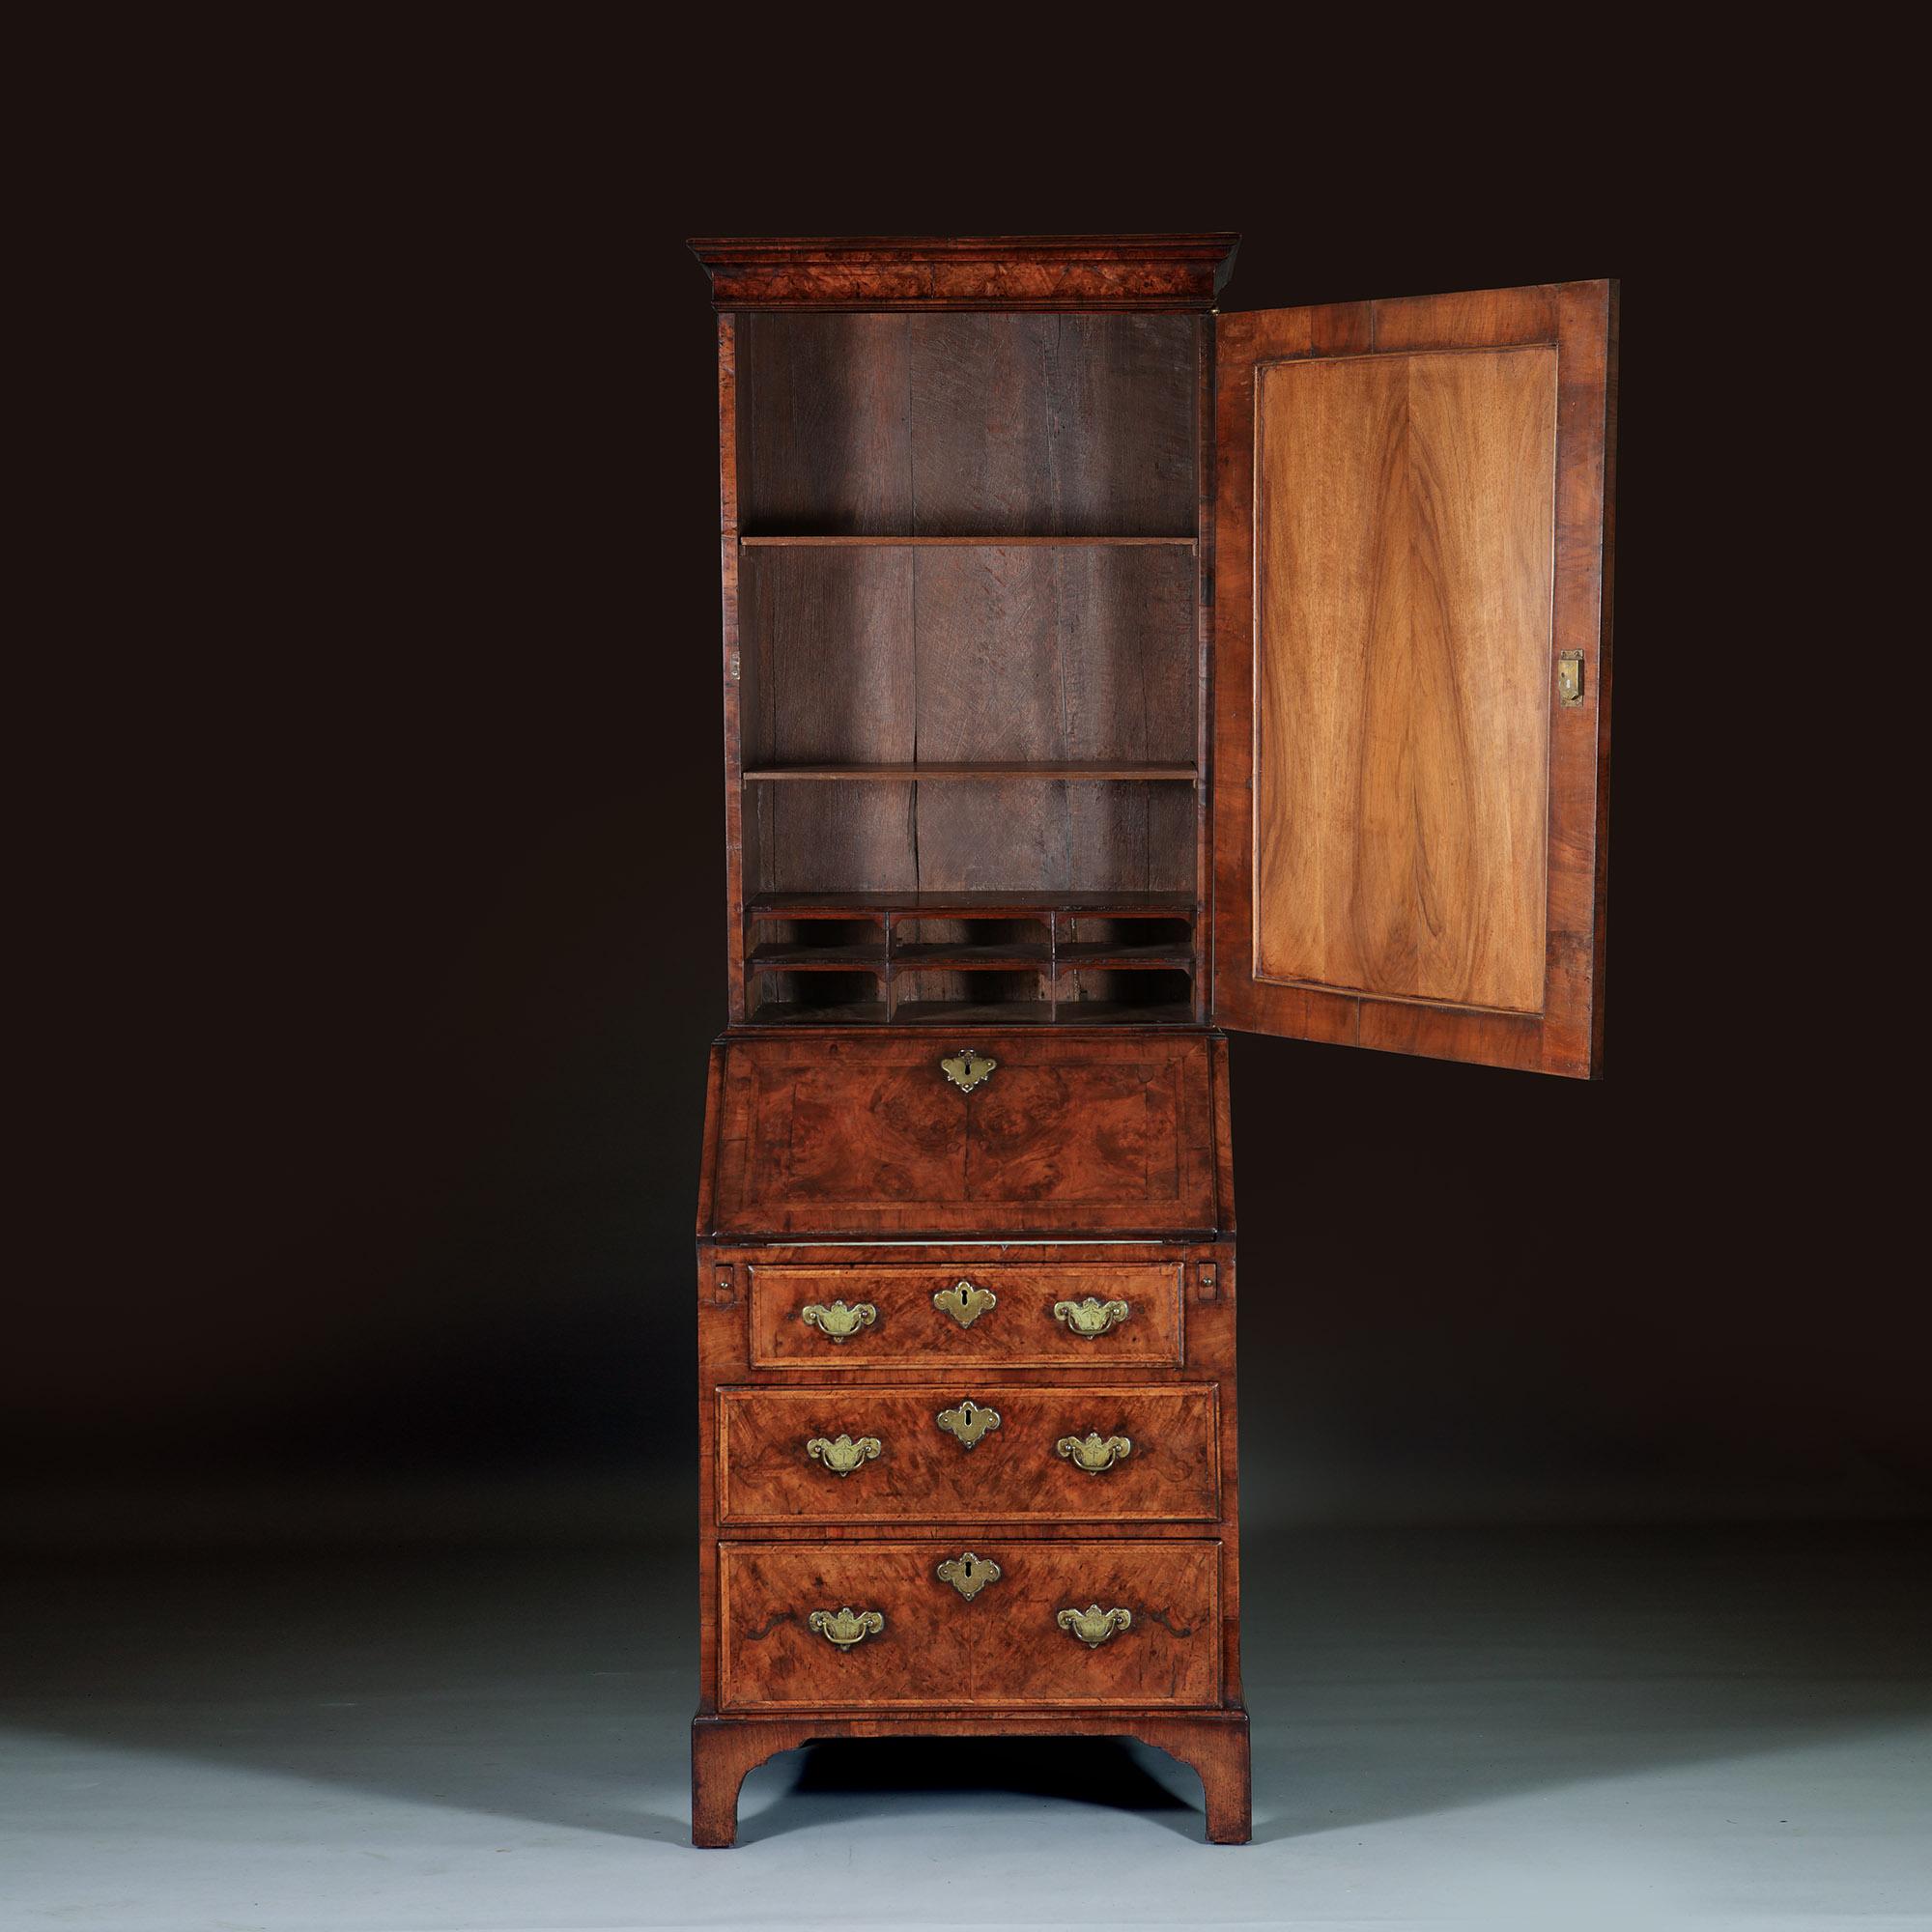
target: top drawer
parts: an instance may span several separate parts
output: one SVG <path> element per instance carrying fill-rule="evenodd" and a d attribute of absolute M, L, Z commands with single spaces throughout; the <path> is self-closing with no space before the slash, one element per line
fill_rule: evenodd
<path fill-rule="evenodd" d="M 849 1368 L 992 1364 L 1009 1367 L 1179 1366 L 1182 1360 L 1181 1263 L 1051 1264 L 972 1263 L 957 1264 L 867 1263 L 819 1265 L 750 1263 L 750 1359 L 753 1366 Z"/>
<path fill-rule="evenodd" d="M 1220 1092 L 1225 1040 L 1204 1033 L 1120 1034 L 1087 1029 L 1075 1034 L 980 1032 L 959 1039 L 928 1031 L 866 1036 L 802 1032 L 730 1038 L 715 1050 L 702 1236 L 1147 1234 L 1208 1238 L 1226 1231 L 1224 1107 Z"/>

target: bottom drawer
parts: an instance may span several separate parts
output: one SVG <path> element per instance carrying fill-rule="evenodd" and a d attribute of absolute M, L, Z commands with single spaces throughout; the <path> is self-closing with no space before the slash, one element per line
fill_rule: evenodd
<path fill-rule="evenodd" d="M 1219 1543 L 992 1539 L 981 1543 L 917 1541 L 720 1545 L 720 1704 L 722 1709 L 947 1707 L 1208 1706 L 1219 1701 Z"/>

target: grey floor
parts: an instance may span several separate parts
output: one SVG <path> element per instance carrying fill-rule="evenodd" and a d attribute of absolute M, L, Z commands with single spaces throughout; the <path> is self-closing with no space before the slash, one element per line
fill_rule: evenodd
<path fill-rule="evenodd" d="M 829 1745 L 780 1758 L 747 1781 L 740 1849 L 697 1854 L 685 1844 L 694 1605 L 686 1563 L 642 1550 L 53 1563 L 17 1575 L 6 1593 L 0 1742 L 0 1926 L 175 1929 L 440 1928 L 829 1927 L 1420 1926 L 1932 1928 L 1932 1569 L 1920 1531 L 1892 1529 L 1299 1534 L 1256 1548 L 1247 1568 L 1248 1692 L 1256 1725 L 1256 1843 L 1244 1849 L 1203 1845 L 1195 1779 L 1156 1752 L 1118 1744 Z"/>

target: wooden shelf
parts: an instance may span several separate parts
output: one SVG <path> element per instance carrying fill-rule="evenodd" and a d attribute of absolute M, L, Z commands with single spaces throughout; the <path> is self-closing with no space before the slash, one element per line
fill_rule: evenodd
<path fill-rule="evenodd" d="M 1035 971 L 1051 965 L 1053 948 L 1046 942 L 922 943 L 895 944 L 891 956 L 896 969 L 984 971 Z"/>
<path fill-rule="evenodd" d="M 886 1022 L 886 1007 L 883 999 L 823 1006 L 784 1002 L 767 1002 L 757 1007 L 751 1015 L 753 1023 L 765 1025 L 809 1026 L 823 1024 L 882 1025 Z"/>
<path fill-rule="evenodd" d="M 822 891 L 791 893 L 770 892 L 756 895 L 746 903 L 749 916 L 759 919 L 860 919 L 882 915 L 914 918 L 993 919 L 1037 917 L 1050 912 L 1099 918 L 1194 918 L 1195 902 L 1191 893 L 1137 891 L 1096 892 L 1010 891 L 965 889 L 857 893 Z"/>
<path fill-rule="evenodd" d="M 1040 535 L 987 535 L 941 536 L 889 535 L 744 535 L 738 540 L 743 548 L 806 548 L 814 547 L 873 548 L 932 547 L 1194 547 L 1196 539 L 1192 534 L 1172 536 Z"/>
<path fill-rule="evenodd" d="M 933 1027 L 964 1026 L 997 1028 L 1059 1025 L 1114 1025 L 1186 1026 L 1196 1024 L 1191 1008 L 1183 1003 L 1140 1004 L 1107 1001 L 1061 1001 L 1057 1007 L 1044 1000 L 983 1002 L 945 1000 L 902 1003 L 895 1009 L 892 1024 Z M 887 1022 L 884 1002 L 870 1001 L 830 1006 L 764 1002 L 752 1012 L 752 1024 L 795 1027 L 822 1025 L 880 1026 Z"/>
<path fill-rule="evenodd" d="M 1056 1013 L 1059 1024 L 1190 1025 L 1195 1023 L 1193 1009 L 1187 1001 L 1151 1003 L 1112 1000 L 1062 1000 L 1057 1003 Z"/>
<path fill-rule="evenodd" d="M 772 944 L 755 947 L 747 957 L 747 968 L 755 971 L 864 971 L 876 973 L 884 971 L 887 955 L 883 944 L 840 945 Z"/>
<path fill-rule="evenodd" d="M 1192 970 L 1193 949 L 1185 940 L 1145 945 L 1111 942 L 1062 942 L 1056 949 L 1056 965 L 1060 972 L 1085 970 Z"/>
<path fill-rule="evenodd" d="M 1044 999 L 1004 1000 L 980 1000 L 953 998 L 895 1002 L 891 1022 L 895 1025 L 1027 1026 L 1050 1024 L 1053 1012 L 1052 1003 Z"/>
<path fill-rule="evenodd" d="M 1108 761 L 1079 761 L 1071 762 L 1011 762 L 859 765 L 836 764 L 757 767 L 744 770 L 746 781 L 996 781 L 1021 780 L 1074 781 L 1154 781 L 1194 782 L 1198 773 L 1194 764 Z"/>
<path fill-rule="evenodd" d="M 1192 1009 L 1185 1003 L 1136 1004 L 1112 1001 L 1063 1001 L 1056 1004 L 1045 1000 L 995 1001 L 937 1000 L 899 1003 L 895 1008 L 892 1021 L 895 1025 L 1000 1027 L 1061 1024 L 1130 1023 L 1155 1025 L 1182 1025 L 1193 1023 Z"/>

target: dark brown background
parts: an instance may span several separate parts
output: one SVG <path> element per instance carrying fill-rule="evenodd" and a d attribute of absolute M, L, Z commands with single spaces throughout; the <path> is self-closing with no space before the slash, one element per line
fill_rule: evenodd
<path fill-rule="evenodd" d="M 58 1063 L 35 1105 L 57 1258 L 30 1291 L 6 1411 L 20 1536 L 604 1535 L 685 1521 L 691 1507 L 691 1236 L 705 1046 L 724 1021 L 713 321 L 685 234 L 1237 227 L 1246 235 L 1225 305 L 1252 307 L 1614 274 L 1624 283 L 1608 1079 L 1595 1086 L 1241 1037 L 1233 1052 L 1242 1257 L 1244 1499 L 1251 1518 L 1418 1520 L 1903 1514 L 1927 1503 L 1922 1296 L 1873 1251 L 1841 1172 L 1831 1029 L 1778 997 L 1832 910 L 1829 869 L 1767 824 L 1778 756 L 1715 687 L 1738 629 L 1761 468 L 1732 440 L 1743 367 L 1724 349 L 1736 230 L 1683 181 L 1562 151 L 1559 170 L 1463 140 L 1385 178 L 1222 143 L 1190 161 L 1161 137 L 1110 139 L 1000 180 L 771 135 L 721 162 L 667 140 L 613 88 L 384 118 L 380 150 L 359 122 L 260 179 L 245 148 L 189 143 L 198 191 L 161 200 L 126 183 L 120 296 L 84 323 L 97 368 L 53 488 L 81 487 L 108 537 L 84 575 L 58 726 L 74 756 L 38 807 L 56 981 L 25 1019 Z"/>

